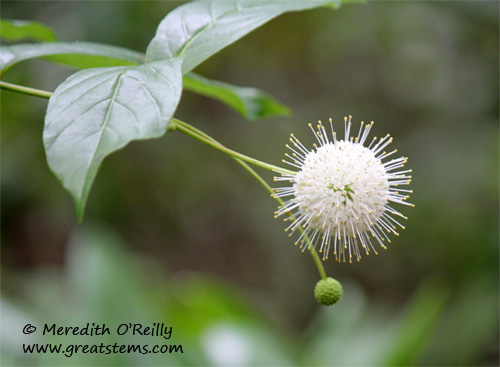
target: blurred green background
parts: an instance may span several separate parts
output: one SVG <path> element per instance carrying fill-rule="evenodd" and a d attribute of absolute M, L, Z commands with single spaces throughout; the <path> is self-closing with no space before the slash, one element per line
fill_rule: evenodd
<path fill-rule="evenodd" d="M 72 200 L 47 167 L 41 138 L 47 100 L 1 91 L 2 143 L 1 171 L 2 247 L 2 365 L 143 365 L 282 366 L 286 365 L 369 366 L 373 365 L 492 366 L 499 363 L 499 260 L 498 241 L 499 3 L 494 1 L 416 2 L 375 1 L 364 4 L 346 4 L 338 11 L 323 9 L 283 15 L 227 48 L 195 69 L 200 75 L 234 84 L 263 89 L 294 110 L 292 116 L 248 122 L 221 103 L 185 91 L 175 116 L 198 127 L 231 148 L 269 163 L 280 164 L 291 131 L 308 146 L 314 142 L 306 123 L 333 118 L 339 128 L 344 115 L 352 114 L 354 122 L 375 120 L 374 135 L 392 134 L 397 151 L 409 158 L 408 167 L 413 169 L 413 208 L 399 208 L 409 219 L 400 237 L 394 239 L 388 250 L 354 264 L 325 262 L 327 273 L 344 283 L 344 300 L 330 308 L 318 306 L 312 292 L 319 275 L 310 256 L 299 251 L 284 232 L 285 224 L 272 218 L 275 204 L 264 189 L 231 159 L 179 133 L 168 133 L 160 139 L 133 143 L 104 161 L 90 196 L 83 224 L 77 224 Z M 95 1 L 42 2 L 1 1 L 2 18 L 37 20 L 52 27 L 61 41 L 90 41 L 117 45 L 144 52 L 162 17 L 183 2 Z M 173 327 L 172 344 L 183 344 L 184 354 L 146 355 L 25 355 L 20 347 L 23 342 L 88 343 L 144 343 L 144 339 L 61 337 L 27 339 L 20 331 L 26 323 L 74 325 L 101 321 L 115 326 L 123 322 L 163 322 Z M 51 91 L 75 70 L 34 59 L 14 67 L 3 80 Z M 271 172 L 261 172 L 271 182 Z"/>

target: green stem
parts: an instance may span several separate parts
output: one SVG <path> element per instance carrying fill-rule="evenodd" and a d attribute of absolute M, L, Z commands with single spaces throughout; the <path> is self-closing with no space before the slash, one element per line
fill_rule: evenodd
<path fill-rule="evenodd" d="M 246 162 L 271 170 L 285 173 L 294 174 L 294 172 L 283 168 L 262 162 L 229 149 L 225 147 L 209 136 L 200 130 L 176 118 L 172 118 L 171 121 L 178 130 L 216 149 L 228 154 L 234 159 L 255 178 L 259 181 L 262 185 L 281 206 L 283 202 L 280 198 L 274 197 L 272 189 L 262 177 L 249 166 Z M 52 92 L 45 91 L 0 81 L 0 89 L 3 89 L 34 96 L 48 99 L 52 96 Z M 323 265 L 317 252 L 310 244 L 310 239 L 304 235 L 304 239 L 323 280 L 327 278 Z M 298 230 L 303 233 L 303 229 L 299 226 Z M 291 216 L 294 214 L 288 214 Z"/>
<path fill-rule="evenodd" d="M 224 146 L 208 138 L 206 134 L 201 135 L 195 131 L 189 128 L 185 122 L 181 124 L 178 123 L 179 120 L 175 119 L 175 122 L 172 118 L 171 123 L 173 122 L 176 129 L 185 134 L 203 143 L 227 154 L 232 157 L 240 159 L 251 164 L 256 165 L 261 167 L 272 171 L 285 173 L 292 174 L 296 172 L 289 170 L 270 164 L 266 163 L 239 153 Z"/>
<path fill-rule="evenodd" d="M 51 97 L 52 93 L 50 92 L 36 89 L 22 86 L 5 82 L 4 81 L 0 81 L 0 88 L 3 89 L 29 95 L 48 99 L 49 98 Z"/>
<path fill-rule="evenodd" d="M 255 170 L 242 160 L 239 158 L 232 156 L 233 160 L 234 159 L 262 185 L 281 206 L 285 203 L 279 198 L 274 196 L 273 189 L 269 185 Z M 326 279 L 327 277 L 326 273 L 319 255 L 313 246 L 311 246 L 310 240 L 308 236 L 304 235 L 304 240 L 312 256 L 316 266 L 322 279 Z M 206 134 L 200 130 L 184 122 L 175 118 L 170 119 L 175 125 L 177 127 L 181 126 L 189 130 L 193 133 L 199 135 L 199 136 L 216 144 L 220 145 L 217 141 Z M 298 227 L 299 232 L 303 233 L 302 227 Z M 289 213 L 288 216 L 293 216 L 293 214 Z"/>

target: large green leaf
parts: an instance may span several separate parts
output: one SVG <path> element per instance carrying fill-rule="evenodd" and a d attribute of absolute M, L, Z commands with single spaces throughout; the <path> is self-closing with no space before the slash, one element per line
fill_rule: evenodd
<path fill-rule="evenodd" d="M 289 115 L 290 111 L 287 107 L 281 104 L 268 94 L 256 88 L 241 87 L 232 85 L 218 81 L 208 79 L 193 73 L 189 73 L 184 76 L 183 80 L 184 88 L 193 92 L 213 98 L 225 103 L 250 120 L 254 120 L 265 117 L 280 115 Z"/>
<path fill-rule="evenodd" d="M 128 66 L 122 67 L 88 69 L 75 73 L 60 85 L 49 100 L 43 137 L 49 166 L 72 195 L 76 203 L 78 216 L 81 220 L 87 197 L 98 170 L 104 158 L 111 153 L 123 147 L 132 140 L 154 138 L 164 134 L 179 101 L 182 88 L 181 59 L 177 58 L 133 67 Z"/>
<path fill-rule="evenodd" d="M 38 22 L 22 20 L 12 20 L 0 19 L 0 35 L 2 39 L 9 41 L 16 41 L 24 39 L 29 39 L 37 41 L 45 41 L 47 42 L 58 41 L 52 29 Z"/>
<path fill-rule="evenodd" d="M 120 47 L 88 42 L 52 42 L 50 43 L 28 44 L 20 44 L 0 47 L 0 66 L 1 74 L 3 74 L 11 67 L 18 62 L 30 59 L 42 57 L 46 58 L 50 60 L 79 68 L 88 68 L 106 66 L 113 66 L 136 65 L 144 62 L 144 54 Z"/>
<path fill-rule="evenodd" d="M 272 1 L 252 0 L 238 0 L 224 1 L 210 0 L 208 1 L 196 1 L 185 4 L 175 9 L 166 16 L 159 25 L 155 36 L 148 47 L 146 57 L 148 61 L 156 61 L 179 56 L 184 56 L 182 68 L 183 75 L 205 60 L 222 49 L 268 21 L 286 12 L 304 10 L 327 5 L 340 7 L 340 0 L 276 0 Z"/>

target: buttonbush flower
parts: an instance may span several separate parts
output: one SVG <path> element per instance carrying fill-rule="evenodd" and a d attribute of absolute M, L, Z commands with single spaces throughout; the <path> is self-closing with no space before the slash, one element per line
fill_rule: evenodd
<path fill-rule="evenodd" d="M 339 140 L 330 118 L 331 139 L 320 120 L 315 130 L 309 123 L 319 145 L 313 144 L 315 150 L 307 150 L 292 133 L 290 139 L 291 145 L 286 145 L 291 154 L 286 153 L 284 162 L 296 168 L 296 174 L 283 173 L 274 180 L 289 182 L 293 185 L 274 189 L 274 196 L 278 198 L 291 197 L 281 205 L 275 213 L 275 218 L 287 214 L 285 221 L 292 221 L 285 231 L 290 231 L 290 236 L 299 231 L 299 235 L 295 245 L 299 244 L 303 251 L 310 246 L 318 247 L 325 261 L 331 249 L 337 261 L 352 262 L 353 257 L 359 261 L 363 253 L 369 254 L 372 250 L 377 255 L 376 246 L 386 249 L 385 241 L 390 242 L 389 234 L 398 235 L 397 228 L 405 229 L 399 218 L 408 219 L 392 207 L 392 203 L 414 206 L 406 201 L 411 190 L 398 188 L 411 182 L 411 176 L 406 174 L 413 170 L 402 170 L 407 160 L 406 156 L 388 160 L 385 159 L 396 153 L 396 149 L 389 152 L 384 150 L 394 140 L 388 135 L 380 139 L 374 138 L 365 147 L 373 122 L 366 125 L 362 122 L 357 136 L 351 136 L 351 116 L 344 118 L 345 137 Z"/>

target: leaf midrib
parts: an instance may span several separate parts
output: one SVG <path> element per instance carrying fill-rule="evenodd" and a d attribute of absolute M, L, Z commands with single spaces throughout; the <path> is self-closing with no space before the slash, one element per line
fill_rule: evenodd
<path fill-rule="evenodd" d="M 192 37 L 182 46 L 176 54 L 175 56 L 182 56 L 185 52 L 185 51 L 203 32 L 211 28 L 216 23 L 221 19 L 225 17 L 234 13 L 237 13 L 247 9 L 250 9 L 255 6 L 247 6 L 249 7 L 244 7 L 240 9 L 235 9 L 222 14 L 218 17 L 217 17 L 194 33 Z"/>
<path fill-rule="evenodd" d="M 88 163 L 86 167 L 85 183 L 82 188 L 80 195 L 82 199 L 85 194 L 85 190 L 88 184 L 88 176 L 90 169 L 90 167 L 96 158 L 96 154 L 98 150 L 105 130 L 107 126 L 114 101 L 118 93 L 119 87 L 122 79 L 124 75 L 128 70 L 127 70 L 119 73 L 119 74 L 115 83 L 115 86 L 107 108 L 106 113 L 102 127 L 99 133 L 99 137 L 91 160 Z"/>

